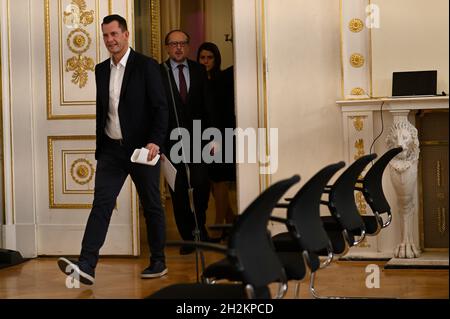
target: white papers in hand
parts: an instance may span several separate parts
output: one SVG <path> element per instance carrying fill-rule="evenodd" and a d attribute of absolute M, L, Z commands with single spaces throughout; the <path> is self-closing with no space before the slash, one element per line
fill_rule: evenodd
<path fill-rule="evenodd" d="M 151 161 L 147 161 L 148 154 L 149 150 L 146 148 L 142 148 L 140 149 L 135 149 L 135 150 L 130 158 L 131 162 L 148 165 L 153 166 L 157 163 L 161 155 L 157 154 Z"/>
<path fill-rule="evenodd" d="M 175 190 L 175 182 L 177 171 L 176 169 L 168 159 L 163 155 L 162 154 L 163 157 L 161 165 L 163 173 L 164 176 L 170 187 L 174 192 Z"/>

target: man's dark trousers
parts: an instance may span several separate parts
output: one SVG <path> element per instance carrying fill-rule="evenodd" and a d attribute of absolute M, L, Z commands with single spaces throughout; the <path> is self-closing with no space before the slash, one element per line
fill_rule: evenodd
<path fill-rule="evenodd" d="M 117 141 L 112 140 L 105 136 L 104 146 L 98 158 L 97 163 L 95 182 L 95 190 L 93 206 L 86 227 L 79 262 L 87 262 L 94 270 L 99 257 L 99 251 L 105 240 L 110 221 L 117 197 L 128 175 L 130 175 L 136 187 L 142 205 L 147 226 L 147 237 L 151 254 L 151 261 L 164 261 L 164 253 L 165 237 L 158 238 L 157 234 L 165 234 L 165 217 L 159 197 L 159 184 L 160 164 L 153 166 L 133 163 L 129 160 L 132 153 Z"/>

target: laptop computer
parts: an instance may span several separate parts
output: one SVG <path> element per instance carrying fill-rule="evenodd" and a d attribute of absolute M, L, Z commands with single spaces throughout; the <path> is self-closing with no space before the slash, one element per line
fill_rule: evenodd
<path fill-rule="evenodd" d="M 431 71 L 421 71 L 399 72 L 393 72 L 392 91 L 392 97 L 405 97 L 428 96 L 436 96 L 437 88 L 437 73 L 436 69 Z"/>

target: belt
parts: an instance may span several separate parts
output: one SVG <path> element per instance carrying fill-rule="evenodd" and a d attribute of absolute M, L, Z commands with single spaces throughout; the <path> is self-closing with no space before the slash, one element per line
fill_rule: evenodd
<path fill-rule="evenodd" d="M 124 145 L 124 143 L 123 139 L 111 139 L 109 136 L 105 135 L 106 139 L 110 142 L 117 145 L 122 146 Z"/>

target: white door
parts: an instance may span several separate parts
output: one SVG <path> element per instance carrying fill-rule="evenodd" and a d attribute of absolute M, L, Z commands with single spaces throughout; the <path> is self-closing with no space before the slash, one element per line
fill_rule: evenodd
<path fill-rule="evenodd" d="M 36 39 L 33 44 L 34 59 L 33 76 L 35 105 L 39 106 L 34 113 L 34 133 L 36 181 L 36 220 L 37 254 L 44 255 L 80 254 L 81 242 L 93 199 L 96 162 L 94 158 L 95 144 L 95 65 L 109 57 L 102 40 L 101 23 L 103 17 L 111 13 L 116 13 L 126 17 L 132 35 L 132 15 L 133 1 L 123 0 L 40 0 L 42 12 L 35 10 L 33 24 L 37 31 L 32 35 Z M 130 178 L 127 179 L 119 196 L 114 210 L 105 244 L 99 253 L 109 255 L 139 255 L 138 212 L 137 195 Z M 38 9 L 39 5 L 32 4 Z"/>

